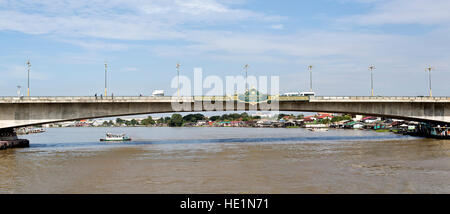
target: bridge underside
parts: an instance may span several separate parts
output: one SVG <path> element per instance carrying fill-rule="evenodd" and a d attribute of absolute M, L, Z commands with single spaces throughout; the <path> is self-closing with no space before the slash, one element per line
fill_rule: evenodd
<path fill-rule="evenodd" d="M 329 101 L 325 102 L 293 101 L 280 101 L 277 106 L 276 103 L 267 103 L 251 105 L 234 101 L 213 103 L 207 102 L 190 102 L 183 104 L 183 108 L 173 108 L 172 102 L 112 102 L 61 103 L 4 103 L 0 104 L 0 129 L 11 128 L 65 121 L 120 116 L 159 113 L 182 112 L 221 111 L 293 111 L 316 112 L 342 113 L 368 115 L 417 121 L 432 122 L 446 124 L 450 124 L 450 103 L 446 103 L 430 102 L 426 103 L 414 102 L 335 102 Z"/>

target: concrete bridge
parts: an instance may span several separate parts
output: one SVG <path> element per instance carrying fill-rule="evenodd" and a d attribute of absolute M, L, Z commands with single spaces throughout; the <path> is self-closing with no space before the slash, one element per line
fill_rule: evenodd
<path fill-rule="evenodd" d="M 158 113 L 182 112 L 217 111 L 262 111 L 267 110 L 341 113 L 358 114 L 437 123 L 450 124 L 450 97 L 363 97 L 359 96 L 339 97 L 327 97 L 323 96 L 307 97 L 293 97 L 271 96 L 266 100 L 255 102 L 242 102 L 235 96 L 204 96 L 200 97 L 102 97 L 50 97 L 0 97 L 0 131 L 19 127 L 74 120 L 131 115 Z M 177 105 L 180 100 L 182 104 Z"/>

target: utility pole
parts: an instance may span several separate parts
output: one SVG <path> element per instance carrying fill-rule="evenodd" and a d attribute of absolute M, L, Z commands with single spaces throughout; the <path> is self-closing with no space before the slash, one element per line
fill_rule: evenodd
<path fill-rule="evenodd" d="M 310 73 L 310 92 L 313 92 L 312 75 L 312 70 L 313 66 L 311 64 L 310 66 L 309 64 L 308 69 Z"/>
<path fill-rule="evenodd" d="M 371 72 L 371 96 L 374 96 L 373 81 L 373 71 L 375 68 L 374 64 L 373 66 L 372 64 L 370 67 L 369 65 L 369 69 Z"/>
<path fill-rule="evenodd" d="M 426 69 L 429 73 L 429 96 L 432 97 L 432 86 L 431 82 L 432 84 L 431 77 L 431 71 L 433 70 L 432 66 L 428 66 Z"/>
<path fill-rule="evenodd" d="M 247 82 L 248 74 L 248 69 L 249 65 L 247 64 L 244 65 L 245 73 L 245 83 L 246 93 L 248 90 L 248 80 Z"/>
<path fill-rule="evenodd" d="M 179 84 L 180 86 L 179 81 L 179 69 L 181 65 L 178 63 L 176 64 L 177 74 L 177 95 L 179 99 L 180 97 L 180 93 Z"/>
<path fill-rule="evenodd" d="M 31 64 L 29 59 L 28 58 L 26 65 L 27 63 L 28 77 L 28 81 L 27 85 L 28 85 L 27 95 L 29 98 L 30 94 L 30 72 Z"/>
<path fill-rule="evenodd" d="M 104 66 L 105 64 L 105 99 L 107 96 L 107 63 L 105 62 Z"/>

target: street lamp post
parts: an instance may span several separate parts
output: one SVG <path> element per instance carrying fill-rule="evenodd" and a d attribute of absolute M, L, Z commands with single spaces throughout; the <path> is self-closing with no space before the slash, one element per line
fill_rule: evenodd
<path fill-rule="evenodd" d="M 370 67 L 369 65 L 369 69 L 371 72 L 371 96 L 374 96 L 373 81 L 373 71 L 375 68 L 374 64 L 373 66 L 372 64 Z"/>
<path fill-rule="evenodd" d="M 179 83 L 179 69 L 181 65 L 178 63 L 176 64 L 177 74 L 177 94 L 178 98 L 180 98 L 180 94 Z"/>
<path fill-rule="evenodd" d="M 30 95 L 30 71 L 31 65 L 30 60 L 27 60 L 27 61 L 26 65 L 27 63 L 28 77 L 27 87 L 28 85 L 27 94 L 28 98 Z"/>
<path fill-rule="evenodd" d="M 313 66 L 311 64 L 310 66 L 309 64 L 308 69 L 310 73 L 310 92 L 314 91 L 313 90 L 312 79 L 312 70 Z"/>
<path fill-rule="evenodd" d="M 245 73 L 245 88 L 247 92 L 248 90 L 248 80 L 247 82 L 248 76 L 248 69 L 249 65 L 247 64 L 244 65 Z"/>
<path fill-rule="evenodd" d="M 105 62 L 104 66 L 105 64 L 105 97 L 107 97 L 107 63 Z"/>
<path fill-rule="evenodd" d="M 431 77 L 431 71 L 433 70 L 432 66 L 427 67 L 426 69 L 429 73 L 429 96 L 432 97 L 432 86 L 431 82 L 432 84 Z"/>

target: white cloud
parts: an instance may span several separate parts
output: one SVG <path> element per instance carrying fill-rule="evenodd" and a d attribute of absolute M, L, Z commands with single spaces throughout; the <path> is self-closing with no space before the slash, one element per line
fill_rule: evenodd
<path fill-rule="evenodd" d="M 262 21 L 281 20 L 281 16 L 272 16 L 244 9 L 235 9 L 215 0 L 175 0 L 165 1 L 159 0 L 153 1 L 121 0 L 106 1 L 102 0 L 84 1 L 61 1 L 53 0 L 43 1 L 21 0 L 11 0 L 0 6 L 0 30 L 11 30 L 31 34 L 45 34 L 69 37 L 89 37 L 110 39 L 135 40 L 179 39 L 186 36 L 181 29 L 186 29 L 185 23 L 205 25 L 249 20 Z"/>
<path fill-rule="evenodd" d="M 410 24 L 433 25 L 448 25 L 450 21 L 450 1 L 446 0 L 393 0 L 389 1 L 373 1 L 375 7 L 373 11 L 367 14 L 363 14 L 344 18 L 344 21 L 365 25 L 399 24 Z"/>
<path fill-rule="evenodd" d="M 129 44 L 116 42 L 112 42 L 96 41 L 97 40 L 91 41 L 84 41 L 77 39 L 66 39 L 68 40 L 62 39 L 64 40 L 56 39 L 59 41 L 68 43 L 73 44 L 79 46 L 88 50 L 98 50 L 119 51 L 124 51 L 129 49 L 134 46 Z"/>
<path fill-rule="evenodd" d="M 5 68 L 2 75 L 4 75 L 17 78 L 27 78 L 28 76 L 28 74 L 27 69 L 25 65 L 23 66 L 17 65 L 13 65 Z M 30 72 L 30 79 L 35 80 L 44 80 L 48 79 L 48 76 L 45 74 L 35 70 L 31 69 Z"/>
<path fill-rule="evenodd" d="M 282 24 L 278 24 L 274 25 L 271 25 L 270 28 L 273 29 L 279 30 L 284 29 L 284 25 Z"/>

